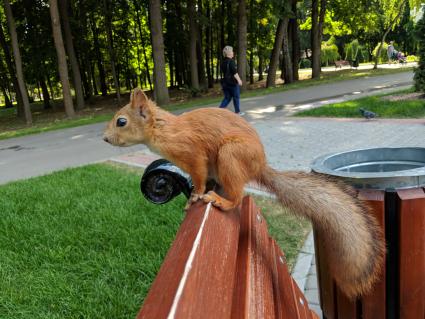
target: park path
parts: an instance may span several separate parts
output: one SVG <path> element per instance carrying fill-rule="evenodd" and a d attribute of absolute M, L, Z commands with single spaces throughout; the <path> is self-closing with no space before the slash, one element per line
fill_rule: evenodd
<path fill-rule="evenodd" d="M 337 150 L 365 146 L 375 139 L 369 137 L 376 132 L 381 144 L 393 141 L 397 143 L 410 140 L 412 136 L 423 133 L 424 126 L 420 123 L 405 125 L 401 122 L 376 121 L 372 123 L 353 121 L 335 121 L 287 118 L 287 114 L 300 107 L 329 103 L 337 99 L 347 99 L 360 96 L 379 93 L 412 84 L 413 72 L 409 71 L 392 75 L 379 76 L 346 81 L 330 84 L 325 84 L 273 94 L 242 99 L 241 103 L 243 108 L 247 113 L 246 117 L 258 130 L 263 139 L 271 163 L 278 168 L 286 169 L 293 168 L 306 168 L 314 155 Z M 127 148 L 119 148 L 113 147 L 102 141 L 102 133 L 106 123 L 96 124 L 27 136 L 0 141 L 0 185 L 15 180 L 41 175 L 57 170 L 105 160 L 123 154 L 145 149 L 144 145 Z M 398 136 L 400 140 L 394 140 L 391 135 Z"/>

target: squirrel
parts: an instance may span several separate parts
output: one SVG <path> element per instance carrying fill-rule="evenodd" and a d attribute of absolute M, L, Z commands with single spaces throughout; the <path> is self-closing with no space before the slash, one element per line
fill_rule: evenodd
<path fill-rule="evenodd" d="M 224 211 L 232 210 L 242 202 L 245 184 L 253 180 L 275 194 L 280 203 L 294 213 L 311 220 L 316 230 L 321 234 L 330 270 L 338 285 L 347 296 L 352 298 L 370 291 L 374 282 L 379 278 L 384 259 L 385 247 L 382 231 L 370 213 L 367 204 L 356 198 L 356 191 L 341 181 L 320 174 L 297 171 L 279 172 L 267 165 L 264 148 L 256 131 L 246 120 L 229 110 L 217 108 L 206 108 L 193 110 L 179 115 L 175 115 L 160 108 L 144 94 L 142 90 L 137 88 L 132 92 L 129 103 L 117 112 L 107 125 L 103 137 L 106 142 L 118 146 L 130 146 L 136 144 L 144 144 L 188 173 L 192 177 L 193 189 L 187 205 L 200 200 L 208 202 Z M 213 178 L 224 190 L 225 198 L 212 191 L 205 193 L 207 180 Z"/>

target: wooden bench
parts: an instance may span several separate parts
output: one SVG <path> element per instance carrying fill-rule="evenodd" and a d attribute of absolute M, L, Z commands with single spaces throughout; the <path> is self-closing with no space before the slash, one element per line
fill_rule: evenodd
<path fill-rule="evenodd" d="M 184 319 L 199 318 L 207 319 L 212 318 L 283 318 L 294 319 L 299 318 L 314 319 L 319 317 L 309 307 L 303 294 L 289 274 L 284 255 L 274 240 L 269 236 L 265 219 L 250 197 L 245 197 L 240 209 L 225 213 L 208 204 L 196 203 L 188 212 L 137 317 L 138 318 L 180 318 Z"/>

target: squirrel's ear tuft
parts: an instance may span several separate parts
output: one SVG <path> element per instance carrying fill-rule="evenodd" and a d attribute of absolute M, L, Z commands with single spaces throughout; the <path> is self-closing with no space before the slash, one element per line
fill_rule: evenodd
<path fill-rule="evenodd" d="M 130 103 L 133 108 L 138 108 L 142 109 L 142 108 L 147 106 L 148 99 L 144 92 L 139 88 L 135 88 L 130 97 Z"/>

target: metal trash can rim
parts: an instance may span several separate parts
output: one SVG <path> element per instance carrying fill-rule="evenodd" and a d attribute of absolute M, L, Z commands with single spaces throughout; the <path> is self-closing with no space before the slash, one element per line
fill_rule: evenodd
<path fill-rule="evenodd" d="M 313 162 L 311 168 L 315 172 L 342 178 L 357 188 L 382 189 L 401 189 L 421 187 L 425 186 L 425 148 L 419 147 L 387 147 L 383 148 L 377 148 L 361 149 L 329 154 L 318 157 Z"/>

